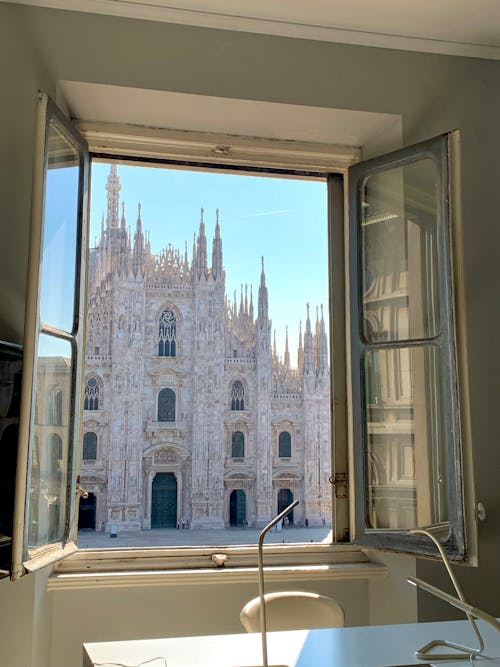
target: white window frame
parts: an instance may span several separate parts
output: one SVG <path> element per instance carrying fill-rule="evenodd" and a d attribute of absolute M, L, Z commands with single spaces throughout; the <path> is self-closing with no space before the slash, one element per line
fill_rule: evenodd
<path fill-rule="evenodd" d="M 11 578 L 16 579 L 29 572 L 56 561 L 76 551 L 77 473 L 80 455 L 83 382 L 82 378 L 85 319 L 86 260 L 89 165 L 87 144 L 68 119 L 45 93 L 40 92 L 37 97 L 29 258 L 25 317 L 22 380 L 12 548 Z M 72 364 L 70 391 L 66 399 L 68 416 L 69 447 L 67 466 L 67 486 L 64 498 L 64 527 L 61 540 L 37 547 L 30 547 L 28 530 L 30 498 L 32 447 L 35 437 L 35 410 L 37 391 L 37 359 L 40 334 L 64 341 L 71 346 Z M 55 326 L 53 322 L 42 321 L 41 304 L 42 271 L 44 261 L 55 261 L 54 257 L 44 258 L 45 213 L 47 178 L 49 166 L 49 141 L 51 124 L 79 156 L 78 194 L 75 215 L 75 252 L 74 261 L 75 279 L 73 297 L 73 319 L 67 331 Z"/>
<path fill-rule="evenodd" d="M 352 389 L 350 381 L 349 341 L 350 319 L 347 308 L 350 284 L 346 269 L 349 241 L 347 183 L 349 167 L 360 161 L 361 150 L 357 148 L 303 142 L 262 139 L 196 132 L 173 131 L 106 123 L 76 122 L 75 126 L 88 142 L 93 160 L 124 162 L 176 164 L 216 169 L 218 165 L 234 166 L 236 170 L 251 168 L 269 172 L 276 170 L 297 171 L 327 178 L 329 193 L 329 219 L 343 220 L 344 224 L 329 224 L 331 319 L 331 358 L 335 359 L 332 387 L 332 405 L 336 408 L 333 422 L 332 483 L 335 535 L 333 544 L 273 545 L 266 547 L 266 565 L 276 569 L 278 580 L 280 568 L 306 567 L 304 576 L 311 576 L 311 563 L 329 576 L 349 576 L 337 569 L 343 565 L 349 569 L 355 563 L 375 574 L 381 574 L 385 568 L 368 564 L 366 554 L 350 540 L 355 536 L 355 499 L 352 420 Z M 66 585 L 81 573 L 108 573 L 107 585 L 122 585 L 118 577 L 137 573 L 139 578 L 151 582 L 151 575 L 185 577 L 188 570 L 190 580 L 220 567 L 220 563 L 244 580 L 246 571 L 256 565 L 256 547 L 235 547 L 135 549 L 131 550 L 111 549 L 81 550 L 59 563 L 54 585 Z M 464 328 L 463 303 L 458 311 L 457 328 Z M 465 369 L 465 344 L 457 347 L 462 365 Z M 459 261 L 454 264 L 455 277 L 460 284 Z M 465 381 L 462 386 L 463 400 L 467 401 Z M 468 536 L 474 538 L 474 527 L 471 523 Z M 458 184 L 458 173 L 453 172 L 454 186 Z M 464 455 L 464 461 L 470 464 L 470 452 Z M 472 493 L 472 483 L 467 483 L 468 495 Z M 474 554 L 474 548 L 468 550 L 469 558 Z M 228 557 L 224 560 L 218 557 L 222 553 Z M 458 301 L 463 298 L 459 289 Z M 467 475 L 472 468 L 467 464 Z M 459 244 L 458 231 L 455 240 Z"/>
<path fill-rule="evenodd" d="M 395 551 L 436 556 L 436 550 L 427 536 L 401 529 L 373 528 L 368 521 L 368 491 L 366 487 L 368 475 L 367 437 L 365 426 L 368 422 L 367 390 L 363 381 L 363 359 L 368 350 L 395 350 L 430 345 L 440 352 L 436 373 L 441 392 L 442 414 L 442 451 L 446 481 L 447 521 L 430 526 L 420 526 L 435 532 L 450 559 L 477 565 L 477 530 L 474 518 L 474 495 L 472 473 L 465 318 L 463 260 L 459 198 L 459 173 L 460 131 L 454 131 L 355 165 L 350 171 L 349 194 L 350 223 L 349 227 L 350 303 L 351 389 L 352 399 L 353 455 L 357 463 L 353 467 L 356 496 L 354 511 L 355 543 Z M 435 279 L 438 296 L 436 307 L 441 325 L 434 334 L 421 334 L 402 340 L 367 341 L 362 331 L 363 308 L 362 303 L 362 215 L 364 184 L 370 177 L 424 162 L 431 162 L 435 168 L 436 218 L 434 230 L 437 268 Z M 406 208 L 403 198 L 401 204 Z"/>

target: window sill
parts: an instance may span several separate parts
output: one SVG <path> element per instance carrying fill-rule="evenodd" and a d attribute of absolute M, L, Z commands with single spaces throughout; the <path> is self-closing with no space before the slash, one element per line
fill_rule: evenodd
<path fill-rule="evenodd" d="M 199 584 L 226 584 L 257 583 L 258 571 L 256 567 L 229 568 L 221 567 L 220 568 L 200 569 L 136 571 L 125 571 L 81 573 L 67 573 L 56 572 L 49 577 L 47 590 L 91 589 L 158 586 Z M 356 580 L 387 576 L 387 566 L 372 562 L 348 563 L 328 565 L 278 566 L 265 567 L 266 582 L 288 582 L 309 581 L 313 579 Z"/>
<path fill-rule="evenodd" d="M 85 588 L 174 585 L 225 583 L 249 583 L 257 581 L 257 557 L 255 547 L 244 547 L 112 549 L 81 550 L 58 564 L 56 572 L 49 578 L 48 590 Z M 311 579 L 362 579 L 385 576 L 387 572 L 386 566 L 370 561 L 363 551 L 349 544 L 316 544 L 312 545 L 270 545 L 264 548 L 266 580 L 271 582 L 300 581 Z M 224 556 L 223 567 L 218 566 L 220 556 Z"/>

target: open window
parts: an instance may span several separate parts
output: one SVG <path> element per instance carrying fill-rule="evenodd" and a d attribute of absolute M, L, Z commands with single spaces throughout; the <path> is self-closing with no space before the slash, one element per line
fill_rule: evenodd
<path fill-rule="evenodd" d="M 357 544 L 408 552 L 433 553 L 424 542 L 408 532 L 413 528 L 434 526 L 444 531 L 444 544 L 452 557 L 464 560 L 468 555 L 465 504 L 471 485 L 462 475 L 468 435 L 466 379 L 463 330 L 459 252 L 459 230 L 451 220 L 454 173 L 449 167 L 454 137 L 447 136 L 346 168 L 360 158 L 356 150 L 337 154 L 337 167 L 325 164 L 324 151 L 275 145 L 266 153 L 246 144 L 244 152 L 220 150 L 213 137 L 197 138 L 197 155 L 185 137 L 139 136 L 137 127 L 120 145 L 116 126 L 110 136 L 83 125 L 84 132 L 99 150 L 96 159 L 174 161 L 200 166 L 200 162 L 287 174 L 292 172 L 291 159 L 305 173 L 328 181 L 329 205 L 332 389 L 334 447 L 332 461 L 333 533 L 320 558 L 331 559 L 332 542 L 348 541 L 351 535 Z M 38 157 L 35 167 L 18 467 L 13 565 L 14 578 L 76 550 L 75 533 L 82 409 L 100 411 L 104 402 L 97 379 L 82 377 L 88 162 L 87 146 L 47 96 L 40 95 L 38 115 Z M 181 361 L 178 324 L 169 308 L 162 307 L 160 323 L 154 322 L 150 347 L 162 365 L 170 357 L 164 383 L 174 381 L 170 366 Z M 151 473 L 157 464 L 157 480 L 149 498 L 150 507 L 157 496 L 177 495 L 178 485 L 169 465 L 186 463 L 178 449 L 161 452 L 152 445 L 144 450 Z M 150 432 L 182 425 L 181 398 L 154 375 L 156 404 Z M 245 525 L 249 500 L 238 475 L 229 486 L 229 525 Z M 243 413 L 252 403 L 251 394 L 235 374 L 224 401 L 228 412 Z M 283 428 L 276 437 L 279 464 L 290 464 L 299 448 L 296 433 Z M 213 566 L 210 550 L 173 555 L 186 567 Z M 253 440 L 231 438 L 232 465 L 245 465 Z M 346 177 L 349 183 L 350 224 L 345 228 L 343 204 Z M 291 494 L 289 471 L 279 482 L 280 502 Z M 230 566 L 252 562 L 242 549 L 231 558 Z M 96 439 L 92 447 L 87 441 L 86 462 L 96 460 Z M 313 461 L 309 469 L 321 477 L 321 461 Z M 92 499 L 92 521 L 84 523 L 95 526 L 95 495 Z M 100 344 L 91 348 L 95 358 L 103 354 Z M 242 363 L 232 348 L 230 364 Z M 302 557 L 318 545 L 304 545 Z M 345 252 L 344 233 L 347 228 L 349 252 Z M 278 544 L 273 562 L 280 562 Z M 234 432 L 244 435 L 239 421 Z M 130 554 L 138 566 L 138 552 Z M 103 567 L 97 555 L 95 568 Z"/>
<path fill-rule="evenodd" d="M 88 179 L 88 152 L 86 144 L 66 118 L 44 93 L 38 97 L 28 284 L 25 328 L 14 524 L 12 572 L 13 579 L 76 550 L 74 539 L 77 493 L 77 473 L 80 436 L 82 383 L 81 379 L 86 263 L 86 210 Z"/>
<path fill-rule="evenodd" d="M 356 541 L 361 544 L 404 551 L 434 553 L 427 539 L 408 532 L 419 527 L 437 531 L 451 558 L 466 560 L 468 553 L 464 504 L 469 491 L 463 465 L 468 455 L 467 381 L 463 353 L 464 349 L 460 241 L 454 186 L 456 135 L 452 133 L 351 167 L 349 175 L 350 205 L 350 294 L 353 439 Z"/>

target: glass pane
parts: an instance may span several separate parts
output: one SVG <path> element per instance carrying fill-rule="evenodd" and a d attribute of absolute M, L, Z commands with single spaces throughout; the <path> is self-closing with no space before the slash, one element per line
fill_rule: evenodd
<path fill-rule="evenodd" d="M 368 351 L 365 359 L 366 435 L 368 492 L 367 525 L 372 528 L 407 529 L 426 526 L 447 520 L 446 493 L 447 482 L 444 461 L 442 393 L 439 377 L 440 351 L 435 345 L 373 350 Z"/>
<path fill-rule="evenodd" d="M 362 252 L 364 336 L 368 342 L 423 339 L 436 336 L 439 332 L 439 307 L 437 285 L 437 211 L 436 168 L 434 161 L 426 159 L 369 176 L 364 182 L 362 206 Z"/>
<path fill-rule="evenodd" d="M 32 452 L 30 462 L 28 545 L 33 547 L 60 541 L 65 537 L 65 529 L 68 471 L 69 444 L 71 423 L 71 400 L 72 354 L 70 343 L 42 333 L 39 339 L 38 357 L 36 364 L 36 377 L 34 427 L 32 437 Z"/>
<path fill-rule="evenodd" d="M 270 532 L 267 542 L 332 542 L 330 357 L 329 352 L 327 182 L 278 177 L 99 163 L 92 165 L 92 187 L 83 432 L 96 432 L 97 458 L 84 458 L 81 465 L 81 485 L 93 496 L 79 508 L 79 547 L 178 546 L 256 544 L 261 528 L 295 498 L 301 502 L 278 530 Z M 130 213 L 130 202 L 143 202 L 137 213 Z M 167 216 L 163 194 L 169 192 Z"/>
<path fill-rule="evenodd" d="M 77 151 L 56 126 L 55 121 L 49 125 L 48 150 L 48 163 L 47 167 L 41 267 L 40 310 L 41 321 L 69 332 L 73 331 L 76 257 L 77 257 L 77 227 L 79 171 L 80 160 Z"/>

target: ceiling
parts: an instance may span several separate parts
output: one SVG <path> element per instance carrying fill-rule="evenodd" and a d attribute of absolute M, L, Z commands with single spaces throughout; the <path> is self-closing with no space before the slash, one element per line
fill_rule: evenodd
<path fill-rule="evenodd" d="M 202 101 L 199 95 L 70 81 L 58 81 L 57 103 L 72 117 L 86 123 L 114 124 L 107 129 L 113 134 L 121 130 L 114 125 L 129 126 L 139 126 L 225 135 L 224 144 L 231 143 L 231 137 L 254 137 L 329 145 L 333 144 L 361 148 L 365 158 L 393 150 L 402 145 L 402 127 L 400 115 L 326 108 L 258 101 L 223 98 L 203 95 Z"/>
<path fill-rule="evenodd" d="M 9 0 L 14 3 L 40 6 L 207 27 L 343 43 L 500 60 L 500 0 L 350 0 L 255 0 L 243 2 L 243 0 Z"/>

